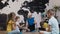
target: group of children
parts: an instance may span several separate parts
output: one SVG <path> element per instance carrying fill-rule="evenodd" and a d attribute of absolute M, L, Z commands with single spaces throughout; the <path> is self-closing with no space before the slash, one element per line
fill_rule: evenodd
<path fill-rule="evenodd" d="M 24 27 L 24 24 L 22 25 L 21 26 L 19 22 L 20 18 L 19 16 L 16 16 L 16 14 L 12 12 L 11 14 L 10 12 L 8 19 L 9 17 L 7 24 L 7 30 L 8 34 L 20 34 L 20 30 L 18 30 L 22 28 L 23 25 Z M 26 28 L 25 27 L 25 29 L 26 29 Z"/>
<path fill-rule="evenodd" d="M 35 31 L 38 31 L 40 34 L 59 34 L 59 26 L 58 26 L 58 22 L 57 19 L 54 16 L 53 14 L 54 14 L 52 9 L 51 9 L 47 11 L 47 17 L 49 20 L 48 20 L 48 23 L 46 21 L 41 21 L 41 19 L 40 18 L 38 18 L 40 15 L 38 16 L 38 15 L 35 15 L 36 17 L 32 17 L 33 15 L 32 13 L 28 15 L 28 18 L 26 19 L 26 23 L 23 23 L 24 22 L 20 23 L 19 21 L 20 21 L 20 17 L 19 16 L 16 16 L 16 14 L 12 12 L 12 13 L 9 14 L 9 18 L 7 23 L 7 32 L 8 32 L 8 34 L 20 34 L 21 31 L 25 31 L 25 32 L 35 32 Z M 36 18 L 36 17 L 38 17 Z M 36 27 L 36 26 L 38 26 Z"/>

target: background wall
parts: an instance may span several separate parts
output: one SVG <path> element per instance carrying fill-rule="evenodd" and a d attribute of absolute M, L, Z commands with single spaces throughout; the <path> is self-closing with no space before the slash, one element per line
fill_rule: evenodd
<path fill-rule="evenodd" d="M 17 15 L 18 15 L 17 12 L 20 8 L 23 2 L 26 1 L 26 0 L 15 0 L 15 2 L 12 2 L 12 0 L 9 0 L 8 4 L 9 2 L 9 5 L 8 5 L 1 10 L 0 9 L 0 13 L 4 13 L 9 14 L 11 12 L 15 12 L 16 14 Z M 54 7 L 55 6 L 60 6 L 60 0 L 49 0 L 49 7 L 48 5 L 47 9 L 50 9 Z M 60 12 L 57 13 L 57 14 L 59 17 L 60 20 L 60 14 L 59 16 Z M 29 1 L 33 1 L 31 0 L 27 0 L 27 1 L 31 2 Z M 4 1 L 5 1 L 6 0 L 4 0 Z M 22 17 L 21 16 L 21 18 L 22 18 Z"/>
<path fill-rule="evenodd" d="M 12 0 L 8 0 L 10 1 L 8 3 L 10 4 L 1 10 L 0 11 L 2 13 L 6 13 L 7 14 L 11 12 L 15 12 L 17 15 L 17 12 L 20 8 L 22 3 L 27 0 L 15 0 L 15 2 L 12 2 Z M 49 5 L 48 9 L 53 8 L 56 4 L 56 6 L 60 6 L 60 0 L 49 0 Z M 28 0 L 26 1 L 30 1 L 32 0 Z"/>
<path fill-rule="evenodd" d="M 8 3 L 10 4 L 1 10 L 0 11 L 2 13 L 6 13 L 7 14 L 11 12 L 13 12 L 17 13 L 17 12 L 20 8 L 22 3 L 25 1 L 27 1 L 25 0 L 15 0 L 15 2 L 12 2 L 12 0 L 8 0 L 10 1 Z M 48 9 L 53 8 L 56 4 L 56 6 L 60 6 L 60 0 L 49 0 L 49 5 Z M 31 0 L 27 0 L 28 1 L 33 1 Z"/>

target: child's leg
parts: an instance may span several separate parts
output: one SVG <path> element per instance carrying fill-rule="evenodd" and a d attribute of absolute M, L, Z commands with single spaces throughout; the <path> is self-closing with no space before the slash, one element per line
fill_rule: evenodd
<path fill-rule="evenodd" d="M 12 31 L 7 34 L 20 34 L 20 32 L 15 30 Z"/>
<path fill-rule="evenodd" d="M 51 34 L 51 32 L 41 31 L 40 30 L 40 34 Z"/>
<path fill-rule="evenodd" d="M 40 31 L 39 34 L 44 34 L 44 33 Z"/>

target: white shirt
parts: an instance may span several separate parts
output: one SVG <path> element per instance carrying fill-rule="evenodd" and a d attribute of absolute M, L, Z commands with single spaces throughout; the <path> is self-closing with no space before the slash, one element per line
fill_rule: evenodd
<path fill-rule="evenodd" d="M 51 33 L 54 34 L 59 34 L 59 28 L 57 19 L 52 16 L 49 20 L 49 23 L 47 24 L 51 25 Z"/>
<path fill-rule="evenodd" d="M 38 23 L 34 26 L 36 26 L 36 28 L 40 28 L 41 17 L 41 13 L 39 13 L 39 15 L 38 13 L 35 19 L 35 21 Z"/>
<path fill-rule="evenodd" d="M 16 25 L 16 31 L 19 31 L 20 32 L 18 25 L 19 25 L 19 22 L 17 20 Z"/>
<path fill-rule="evenodd" d="M 22 23 L 26 23 L 24 21 L 24 19 L 23 15 L 20 15 L 19 23 L 24 22 Z"/>
<path fill-rule="evenodd" d="M 38 23 L 35 25 L 35 28 L 39 28 L 40 27 L 41 17 L 41 13 L 37 14 L 37 12 L 34 12 L 32 15 L 33 18 L 34 16 L 34 20 Z"/>

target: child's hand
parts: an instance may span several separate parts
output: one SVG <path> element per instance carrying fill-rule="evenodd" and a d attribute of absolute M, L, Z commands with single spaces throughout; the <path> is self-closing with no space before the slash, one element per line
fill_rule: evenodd
<path fill-rule="evenodd" d="M 26 30 L 29 31 L 31 30 L 26 27 Z"/>
<path fill-rule="evenodd" d="M 38 24 L 36 23 L 38 22 L 34 21 L 35 24 Z"/>
<path fill-rule="evenodd" d="M 27 30 L 30 31 L 30 29 Z"/>
<path fill-rule="evenodd" d="M 24 24 L 20 26 L 22 26 L 22 27 L 26 24 Z"/>

